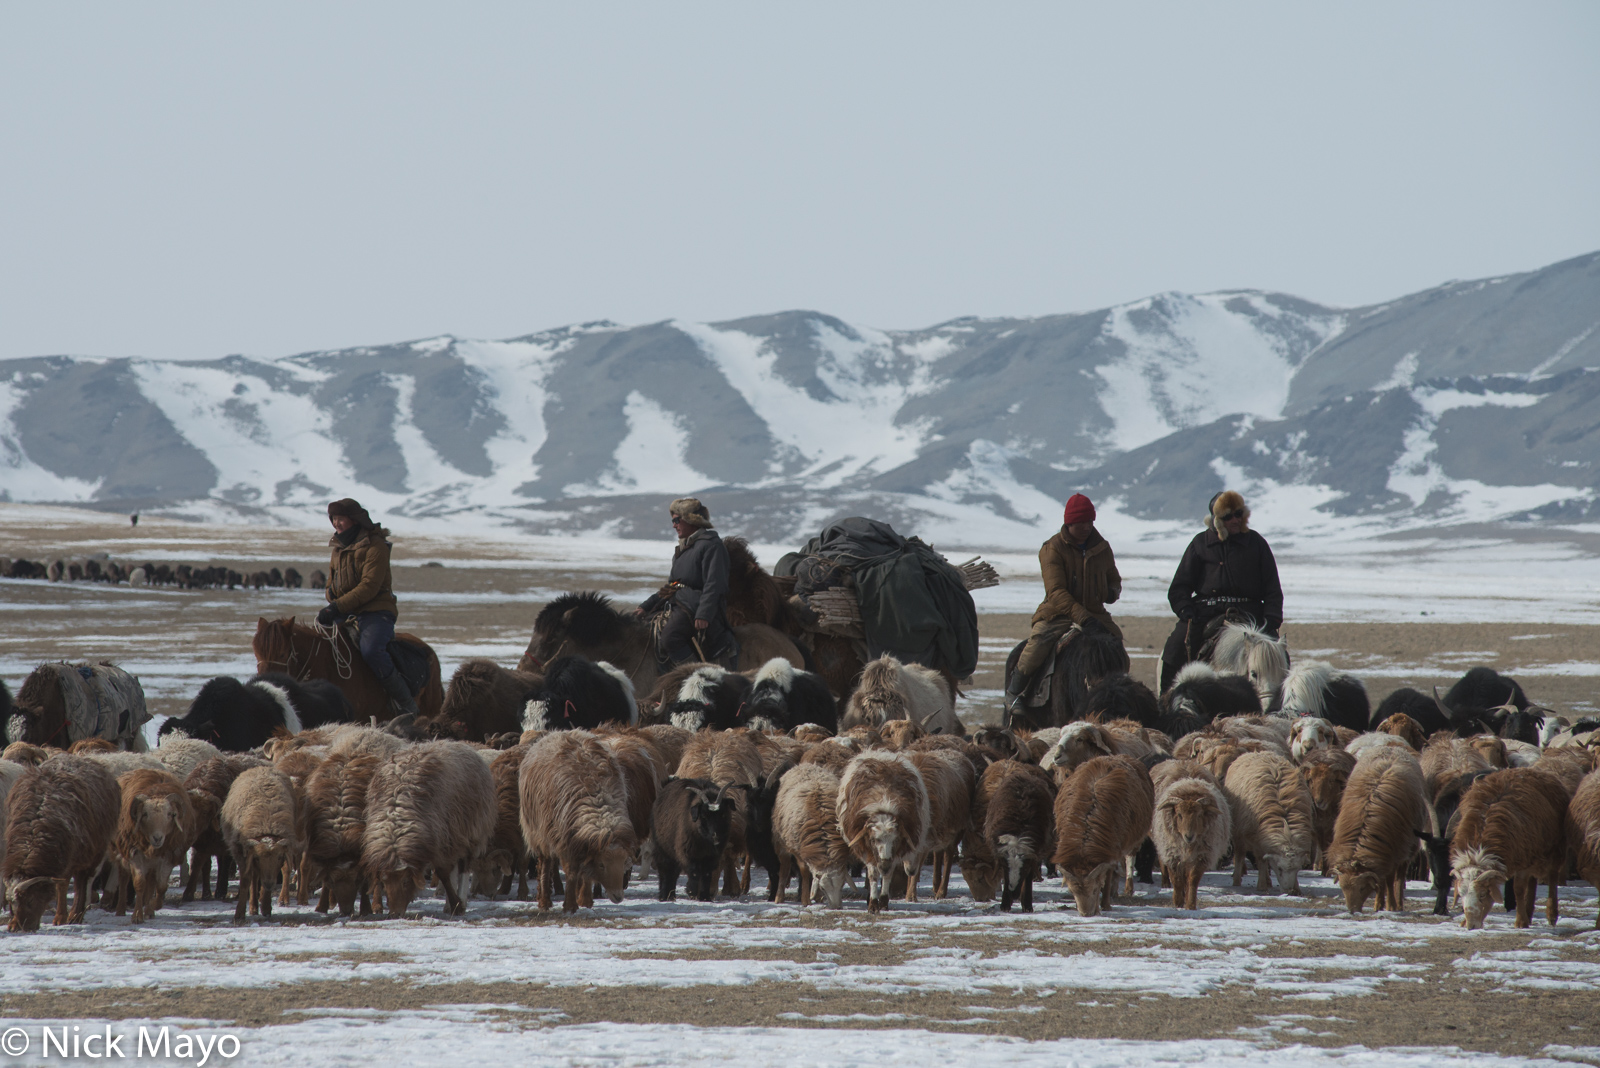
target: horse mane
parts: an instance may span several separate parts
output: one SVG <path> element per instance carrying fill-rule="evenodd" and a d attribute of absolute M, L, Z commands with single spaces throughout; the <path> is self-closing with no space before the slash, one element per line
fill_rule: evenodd
<path fill-rule="evenodd" d="M 534 627 L 536 634 L 547 635 L 559 631 L 572 641 L 581 646 L 593 647 L 618 640 L 626 634 L 628 621 L 612 606 L 610 598 L 595 590 L 564 594 L 547 604 L 536 617 Z"/>
<path fill-rule="evenodd" d="M 780 623 L 785 601 L 776 581 L 760 565 L 743 537 L 730 537 L 723 540 L 729 559 L 726 611 L 729 624 L 734 627 L 751 623 L 761 623 L 776 626 Z"/>
<path fill-rule="evenodd" d="M 1289 668 L 1287 646 L 1283 640 L 1269 637 L 1262 628 L 1253 624 L 1230 622 L 1223 627 L 1217 638 L 1211 663 L 1223 674 L 1247 674 L 1252 666 L 1262 673 L 1286 674 Z"/>

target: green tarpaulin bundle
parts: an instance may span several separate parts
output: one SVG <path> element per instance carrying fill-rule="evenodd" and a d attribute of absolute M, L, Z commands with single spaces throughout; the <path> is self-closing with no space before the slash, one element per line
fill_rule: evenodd
<path fill-rule="evenodd" d="M 853 580 L 870 657 L 890 654 L 904 661 L 947 669 L 959 679 L 971 675 L 977 665 L 978 637 L 975 606 L 959 571 L 932 548 L 915 537 L 902 537 L 886 523 L 853 516 L 829 525 L 799 552 L 785 555 L 773 570 L 776 575 L 795 575 L 797 566 L 807 557 L 820 557 L 849 569 Z"/>

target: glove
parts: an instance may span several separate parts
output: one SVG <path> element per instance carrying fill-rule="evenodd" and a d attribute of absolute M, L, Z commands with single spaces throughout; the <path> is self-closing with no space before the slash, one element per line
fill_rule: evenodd
<path fill-rule="evenodd" d="M 329 627 L 333 626 L 338 617 L 338 612 L 335 605 L 331 603 L 323 608 L 316 617 L 319 624 L 325 627 Z"/>

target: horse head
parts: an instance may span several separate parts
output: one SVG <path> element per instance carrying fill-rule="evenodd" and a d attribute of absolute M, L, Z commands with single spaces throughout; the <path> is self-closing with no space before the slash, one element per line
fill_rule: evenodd
<path fill-rule="evenodd" d="M 258 617 L 257 629 L 252 642 L 252 651 L 257 659 L 257 673 L 276 670 L 289 673 L 289 663 L 293 649 L 292 640 L 295 624 L 295 617 L 270 621 L 264 617 Z"/>
<path fill-rule="evenodd" d="M 642 626 L 617 611 L 606 596 L 595 590 L 564 594 L 547 604 L 536 617 L 533 636 L 518 670 L 540 671 L 564 652 L 596 659 L 596 651 L 614 644 L 628 636 L 630 628 Z"/>

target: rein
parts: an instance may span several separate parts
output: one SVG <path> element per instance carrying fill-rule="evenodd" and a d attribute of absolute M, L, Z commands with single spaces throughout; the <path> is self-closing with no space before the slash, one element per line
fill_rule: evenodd
<path fill-rule="evenodd" d="M 325 628 L 314 622 L 303 625 L 317 636 L 329 643 L 337 674 L 341 679 L 350 680 L 352 673 L 352 656 L 345 646 L 346 640 L 339 626 Z M 302 667 L 297 670 L 295 665 L 300 654 L 295 645 L 295 632 L 291 626 L 288 635 L 288 660 L 262 660 L 269 668 L 282 667 L 289 676 L 301 682 L 310 680 L 314 650 L 307 653 Z"/>

